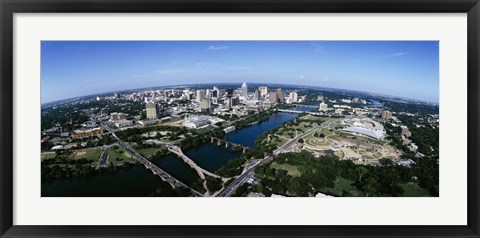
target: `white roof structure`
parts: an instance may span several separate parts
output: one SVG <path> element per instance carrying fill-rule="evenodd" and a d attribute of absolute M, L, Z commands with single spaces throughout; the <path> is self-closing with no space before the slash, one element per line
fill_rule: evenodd
<path fill-rule="evenodd" d="M 374 138 L 378 140 L 379 140 L 383 137 L 384 131 L 383 125 L 369 118 L 361 118 L 363 119 L 353 118 L 355 119 L 346 120 L 345 122 L 351 124 L 345 128 L 341 130 L 344 131 L 363 135 Z"/>
<path fill-rule="evenodd" d="M 356 133 L 371 137 L 372 137 L 379 140 L 383 136 L 383 132 L 378 130 L 374 130 L 356 126 L 350 126 L 343 129 L 342 130 L 344 131 Z"/>

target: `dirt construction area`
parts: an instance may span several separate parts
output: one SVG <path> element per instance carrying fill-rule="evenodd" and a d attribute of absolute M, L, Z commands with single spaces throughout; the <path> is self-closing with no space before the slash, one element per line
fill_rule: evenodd
<path fill-rule="evenodd" d="M 378 163 L 378 160 L 382 158 L 394 158 L 400 156 L 402 152 L 383 141 L 373 139 L 358 135 L 354 135 L 333 129 L 321 128 L 304 137 L 304 142 L 302 149 L 308 150 L 316 155 L 321 155 L 327 152 L 331 153 L 331 151 L 342 159 L 349 159 L 357 163 L 367 164 L 372 163 Z"/>

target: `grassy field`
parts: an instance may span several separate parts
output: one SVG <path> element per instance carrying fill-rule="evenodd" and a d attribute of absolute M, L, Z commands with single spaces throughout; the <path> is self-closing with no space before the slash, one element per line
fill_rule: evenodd
<path fill-rule="evenodd" d="M 147 158 L 149 158 L 156 153 L 159 149 L 160 148 L 153 148 L 137 149 L 136 150 L 142 155 Z"/>
<path fill-rule="evenodd" d="M 69 157 L 69 159 L 72 159 L 77 160 L 75 159 L 85 158 L 90 161 L 96 163 L 102 154 L 103 153 L 103 149 L 95 148 L 97 149 L 88 149 L 72 153 Z"/>
<path fill-rule="evenodd" d="M 428 192 L 428 191 L 420 187 L 417 183 L 409 182 L 410 183 L 398 184 L 402 187 L 404 191 L 403 197 L 427 197 L 431 196 Z"/>
<path fill-rule="evenodd" d="M 358 190 L 355 186 L 349 184 L 353 183 L 353 181 L 347 179 L 341 178 L 343 177 L 338 177 L 336 181 L 335 180 L 335 184 L 334 188 L 330 188 L 327 190 L 330 194 L 338 196 L 342 196 L 344 190 L 350 193 L 351 195 L 349 196 L 364 196 L 362 192 Z"/>
<path fill-rule="evenodd" d="M 124 162 L 130 160 L 132 160 L 132 156 L 121 147 L 117 146 L 113 146 L 115 147 L 111 147 L 108 152 L 109 154 L 109 161 L 114 162 Z"/>
<path fill-rule="evenodd" d="M 41 159 L 42 161 L 48 159 L 54 158 L 56 157 L 56 153 L 53 153 L 49 154 L 41 154 Z"/>
<path fill-rule="evenodd" d="M 318 123 L 323 122 L 328 120 L 328 118 L 320 117 L 318 117 L 310 115 L 305 115 L 305 116 L 298 118 L 301 119 L 314 121 Z"/>
<path fill-rule="evenodd" d="M 274 162 L 269 166 L 276 169 L 279 169 L 286 170 L 288 175 L 292 176 L 293 177 L 298 177 L 300 175 L 300 171 L 295 166 L 287 164 L 281 164 Z"/>

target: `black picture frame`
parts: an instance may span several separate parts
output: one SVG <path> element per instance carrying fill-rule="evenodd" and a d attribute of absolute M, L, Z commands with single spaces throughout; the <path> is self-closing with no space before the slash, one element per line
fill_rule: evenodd
<path fill-rule="evenodd" d="M 0 209 L 1 213 L 0 237 L 118 237 L 122 236 L 137 237 L 223 237 L 227 236 L 244 237 L 296 237 L 300 236 L 347 237 L 358 236 L 367 237 L 378 236 L 401 237 L 479 237 L 479 165 L 478 161 L 479 149 L 479 88 L 479 49 L 480 5 L 478 0 L 358 0 L 238 0 L 144 0 L 140 1 L 130 0 L 16 0 L 0 0 L 1 16 L 1 59 L 0 70 L 2 77 L 0 87 L 1 102 L 0 107 L 1 122 L 0 133 L 1 137 L 0 148 Z M 106 13 L 151 13 L 155 12 L 164 13 L 281 13 L 289 12 L 302 13 L 446 13 L 460 12 L 468 14 L 468 143 L 468 224 L 464 226 L 25 226 L 13 225 L 13 140 L 14 136 L 13 131 L 13 17 L 14 13 L 89 13 L 87 12 Z"/>

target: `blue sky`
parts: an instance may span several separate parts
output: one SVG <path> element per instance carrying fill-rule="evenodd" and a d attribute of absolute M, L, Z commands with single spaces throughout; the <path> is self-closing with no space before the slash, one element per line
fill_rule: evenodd
<path fill-rule="evenodd" d="M 45 103 L 68 98 L 118 90 L 158 86 L 203 83 L 225 83 L 236 82 L 293 84 L 356 90 L 386 94 L 434 102 L 439 102 L 439 50 L 437 41 L 42 41 L 41 46 L 41 102 Z"/>

